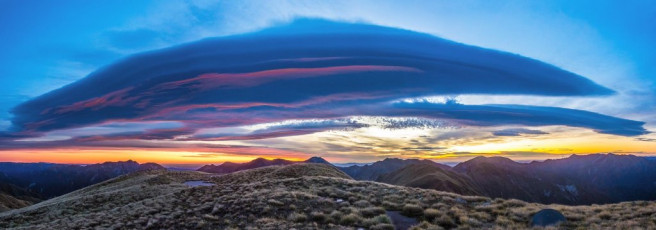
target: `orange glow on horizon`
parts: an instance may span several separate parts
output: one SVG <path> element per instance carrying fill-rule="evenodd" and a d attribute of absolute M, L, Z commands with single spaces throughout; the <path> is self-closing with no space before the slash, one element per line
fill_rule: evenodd
<path fill-rule="evenodd" d="M 634 154 L 639 156 L 656 155 L 656 141 L 639 141 L 633 138 L 594 133 L 588 130 L 572 130 L 572 131 L 541 136 L 525 137 L 498 137 L 493 139 L 470 140 L 462 142 L 424 143 L 428 147 L 451 146 L 446 148 L 428 148 L 419 151 L 423 145 L 414 144 L 403 137 L 387 136 L 380 134 L 374 139 L 367 139 L 367 134 L 349 133 L 341 139 L 335 137 L 340 133 L 320 133 L 290 137 L 286 138 L 296 143 L 305 143 L 305 145 L 290 146 L 269 144 L 265 146 L 250 142 L 221 142 L 228 147 L 208 148 L 204 147 L 148 148 L 109 148 L 90 147 L 43 149 L 22 149 L 0 150 L 0 162 L 44 162 L 74 164 L 87 164 L 117 161 L 133 160 L 141 163 L 152 162 L 165 165 L 170 164 L 216 164 L 226 162 L 246 162 L 260 157 L 268 159 L 280 158 L 298 161 L 305 160 L 313 156 L 320 156 L 333 163 L 372 162 L 388 157 L 429 159 L 439 162 L 454 162 L 465 161 L 477 156 L 501 156 L 516 160 L 540 160 L 562 158 L 574 154 L 581 155 L 599 153 Z M 341 148 L 334 150 L 315 143 L 322 143 L 331 138 L 333 143 Z M 362 146 L 368 147 L 367 153 L 362 151 Z"/>
<path fill-rule="evenodd" d="M 36 150 L 12 150 L 0 151 L 0 162 L 44 162 L 66 164 L 89 164 L 100 163 L 110 161 L 120 161 L 133 160 L 142 163 L 151 162 L 161 164 L 213 164 L 226 162 L 228 161 L 238 163 L 246 162 L 261 157 L 267 159 L 282 158 L 292 160 L 304 160 L 310 157 L 303 155 L 241 155 L 211 152 L 195 152 L 168 150 L 147 150 L 125 149 L 109 149 L 105 150 L 95 149 L 60 149 L 50 150 L 38 149 Z"/>

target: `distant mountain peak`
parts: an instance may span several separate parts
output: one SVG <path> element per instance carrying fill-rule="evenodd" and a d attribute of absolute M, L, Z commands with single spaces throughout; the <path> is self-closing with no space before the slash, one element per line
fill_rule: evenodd
<path fill-rule="evenodd" d="M 305 162 L 310 163 L 319 163 L 330 164 L 330 162 L 329 162 L 323 158 L 322 157 L 314 156 L 306 160 L 305 161 Z"/>
<path fill-rule="evenodd" d="M 226 162 L 220 165 L 206 165 L 196 170 L 198 171 L 213 173 L 218 173 L 222 174 L 251 169 L 269 166 L 278 166 L 295 164 L 302 163 L 319 163 L 333 165 L 329 163 L 329 162 L 322 158 L 317 156 L 315 156 L 303 161 L 292 161 L 284 159 L 278 158 L 270 160 L 260 157 L 248 162 L 242 163 L 238 163 Z"/>
<path fill-rule="evenodd" d="M 478 156 L 476 157 L 471 159 L 467 161 L 460 163 L 463 164 L 470 163 L 468 164 L 477 163 L 487 163 L 504 164 L 509 165 L 520 164 L 522 163 L 517 162 L 505 157 L 497 156 L 492 156 L 488 157 L 484 156 Z"/>
<path fill-rule="evenodd" d="M 404 159 L 396 158 L 388 158 L 390 157 L 383 159 L 382 162 L 386 162 L 399 161 L 404 161 Z"/>
<path fill-rule="evenodd" d="M 260 157 L 255 159 L 248 162 L 242 163 L 225 162 L 219 165 L 205 165 L 195 171 L 199 171 L 211 173 L 218 173 L 222 174 L 251 169 L 262 167 L 280 165 L 288 165 L 297 163 L 301 162 L 287 160 L 278 158 L 270 160 Z"/>
<path fill-rule="evenodd" d="M 371 164 L 360 166 L 355 165 L 347 167 L 341 167 L 342 171 L 346 172 L 350 176 L 355 179 L 362 180 L 376 180 L 380 176 L 392 172 L 408 165 L 415 164 L 431 164 L 443 168 L 450 168 L 449 166 L 443 165 L 430 160 L 424 159 L 410 159 L 390 158 L 386 158 L 381 161 L 378 161 Z"/>

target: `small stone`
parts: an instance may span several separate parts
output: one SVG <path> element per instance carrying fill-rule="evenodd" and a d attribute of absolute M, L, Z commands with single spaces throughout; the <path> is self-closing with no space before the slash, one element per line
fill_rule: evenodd
<path fill-rule="evenodd" d="M 154 226 L 157 222 L 157 221 L 158 220 L 154 219 L 151 218 L 147 223 L 146 228 L 150 228 Z"/>
<path fill-rule="evenodd" d="M 213 215 L 205 214 L 203 217 L 206 219 L 215 221 L 219 220 L 219 217 Z"/>
<path fill-rule="evenodd" d="M 220 212 L 223 208 L 224 206 L 220 204 L 218 204 L 214 206 L 211 212 L 211 214 L 216 214 Z"/>

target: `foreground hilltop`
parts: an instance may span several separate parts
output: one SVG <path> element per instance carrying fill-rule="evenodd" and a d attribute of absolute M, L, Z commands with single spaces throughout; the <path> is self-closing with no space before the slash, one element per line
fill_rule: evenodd
<path fill-rule="evenodd" d="M 367 181 L 356 181 L 329 164 L 300 163 L 284 166 L 272 166 L 220 175 L 197 172 L 176 172 L 160 170 L 138 172 L 100 183 L 26 208 L 0 213 L 0 228 L 32 228 L 55 229 L 88 228 L 130 228 L 179 229 L 186 228 L 211 229 L 242 228 L 273 229 L 353 229 L 357 228 L 390 229 L 412 225 L 419 229 L 434 229 L 460 227 L 483 228 L 528 228 L 531 216 L 543 208 L 553 208 L 563 213 L 568 220 L 559 227 L 566 228 L 656 228 L 656 204 L 652 202 L 629 202 L 607 205 L 581 206 L 544 205 L 513 200 L 493 199 L 477 196 L 466 196 L 426 189 L 412 188 Z M 184 183 L 192 181 L 203 181 L 205 186 L 192 187 Z"/>

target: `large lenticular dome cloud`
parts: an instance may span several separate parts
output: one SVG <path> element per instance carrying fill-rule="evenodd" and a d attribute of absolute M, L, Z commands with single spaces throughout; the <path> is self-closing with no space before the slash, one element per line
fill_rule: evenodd
<path fill-rule="evenodd" d="M 613 92 L 578 75 L 532 59 L 513 54 L 460 44 L 425 34 L 404 30 L 369 25 L 342 23 L 306 19 L 287 25 L 258 32 L 235 36 L 214 38 L 132 56 L 94 72 L 84 79 L 22 104 L 14 109 L 15 118 L 12 122 L 18 130 L 49 130 L 99 122 L 109 119 L 131 119 L 150 115 L 167 108 L 210 104 L 215 107 L 244 108 L 263 105 L 274 106 L 286 106 L 355 99 L 386 100 L 407 97 L 448 94 L 528 94 L 551 95 L 605 95 Z"/>
<path fill-rule="evenodd" d="M 369 126 L 349 119 L 354 116 L 391 117 L 406 119 L 430 119 L 429 123 L 484 127 L 497 126 L 547 126 L 558 125 L 585 128 L 601 133 L 625 136 L 633 136 L 649 133 L 642 127 L 644 123 L 575 109 L 511 105 L 482 105 L 407 103 L 402 99 L 431 96 L 473 94 L 562 96 L 588 96 L 611 95 L 613 91 L 576 74 L 536 60 L 509 53 L 461 44 L 422 33 L 387 27 L 309 19 L 302 19 L 289 24 L 246 34 L 206 39 L 191 43 L 134 55 L 100 69 L 81 80 L 28 101 L 14 108 L 13 130 L 2 135 L 9 139 L 28 138 L 20 142 L 4 142 L 9 146 L 34 146 L 32 139 L 45 146 L 58 145 L 59 141 L 64 145 L 88 145 L 100 141 L 135 140 L 208 141 L 261 139 L 310 134 L 335 129 L 356 129 Z M 277 125 L 259 130 L 226 132 L 222 128 L 290 121 L 292 125 Z M 412 126 L 413 122 L 401 121 L 392 127 Z"/>

